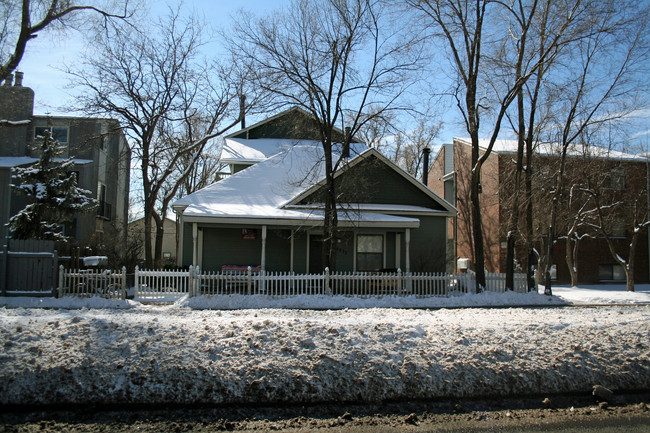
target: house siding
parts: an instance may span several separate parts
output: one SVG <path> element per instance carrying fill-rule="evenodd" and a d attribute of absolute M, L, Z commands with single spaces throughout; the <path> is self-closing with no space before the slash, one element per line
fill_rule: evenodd
<path fill-rule="evenodd" d="M 337 177 L 335 186 L 340 196 L 339 203 L 371 203 L 421 206 L 436 210 L 445 210 L 441 205 L 431 198 L 426 196 L 419 188 L 400 175 L 373 156 L 364 160 Z M 299 204 L 320 203 L 324 202 L 324 192 L 322 188 L 302 200 Z"/>

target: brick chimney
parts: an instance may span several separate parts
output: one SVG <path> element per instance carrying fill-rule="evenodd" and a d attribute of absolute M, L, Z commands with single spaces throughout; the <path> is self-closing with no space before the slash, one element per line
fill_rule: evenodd
<path fill-rule="evenodd" d="M 0 119 L 5 119 L 11 121 L 17 121 L 32 120 L 34 107 L 34 92 L 31 88 L 22 86 L 23 78 L 23 72 L 15 72 L 15 82 L 13 86 L 14 74 L 8 75 L 0 89 Z M 0 128 L 0 155 L 5 156 L 22 156 L 29 155 L 29 150 L 27 144 L 33 137 L 33 127 L 30 123 L 8 128 Z"/>
<path fill-rule="evenodd" d="M 22 87 L 22 85 L 24 74 L 23 72 L 18 72 L 18 70 L 15 74 L 14 86 L 17 87 Z"/>

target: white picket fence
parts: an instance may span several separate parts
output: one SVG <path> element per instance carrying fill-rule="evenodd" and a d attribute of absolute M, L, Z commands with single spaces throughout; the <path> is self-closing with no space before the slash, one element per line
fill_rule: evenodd
<path fill-rule="evenodd" d="M 440 273 L 404 273 L 399 270 L 394 273 L 330 273 L 327 269 L 321 274 L 300 274 L 277 272 L 255 272 L 250 268 L 245 272 L 201 272 L 199 267 L 191 267 L 187 270 L 142 270 L 136 267 L 133 289 L 133 298 L 148 300 L 173 300 L 185 295 L 245 295 L 262 294 L 275 297 L 284 297 L 300 295 L 330 295 L 368 297 L 397 296 L 408 296 L 429 297 L 476 292 L 476 281 L 473 272 L 456 275 Z M 113 271 L 65 270 L 61 267 L 59 280 L 60 294 L 82 296 L 98 295 L 110 298 L 125 298 L 127 293 L 125 268 L 121 272 Z M 488 274 L 486 276 L 486 291 L 505 292 L 505 274 Z M 515 292 L 527 292 L 526 275 L 515 274 Z"/>

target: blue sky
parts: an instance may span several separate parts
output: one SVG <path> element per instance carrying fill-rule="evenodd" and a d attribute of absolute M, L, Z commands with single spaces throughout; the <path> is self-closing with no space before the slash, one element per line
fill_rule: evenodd
<path fill-rule="evenodd" d="M 65 74 L 59 70 L 64 64 L 72 66 L 79 61 L 86 43 L 80 32 L 68 31 L 62 34 L 58 32 L 48 32 L 42 33 L 35 39 L 29 42 L 25 55 L 18 69 L 25 74 L 24 85 L 32 88 L 35 92 L 35 112 L 39 114 L 65 114 L 57 109 L 71 99 L 70 90 L 66 90 L 67 79 Z M 230 23 L 231 16 L 240 9 L 250 10 L 261 14 L 290 3 L 287 0 L 185 0 L 181 3 L 186 11 L 194 11 L 214 28 L 228 27 Z M 164 2 L 151 2 L 152 14 L 163 14 L 167 11 Z"/>
<path fill-rule="evenodd" d="M 63 32 L 44 32 L 28 44 L 26 53 L 19 67 L 25 74 L 24 85 L 31 87 L 35 92 L 35 113 L 40 114 L 68 114 L 58 109 L 73 100 L 71 90 L 66 89 L 67 79 L 65 74 L 60 70 L 64 64 L 72 67 L 79 60 L 86 43 L 82 34 L 73 31 Z M 290 4 L 290 0 L 186 0 L 182 2 L 184 10 L 195 12 L 215 29 L 230 27 L 232 16 L 240 9 L 245 9 L 261 15 Z M 455 136 L 467 136 L 464 126 L 458 122 L 457 109 L 450 101 L 448 107 L 441 107 L 439 112 L 446 113 L 444 118 L 445 126 L 437 140 L 437 144 L 448 142 Z M 650 132 L 650 111 L 644 110 L 639 113 L 639 117 L 633 130 L 638 144 L 645 148 L 649 148 Z M 162 2 L 150 2 L 153 16 L 166 13 L 166 4 Z M 483 135 L 488 133 L 484 130 Z"/>

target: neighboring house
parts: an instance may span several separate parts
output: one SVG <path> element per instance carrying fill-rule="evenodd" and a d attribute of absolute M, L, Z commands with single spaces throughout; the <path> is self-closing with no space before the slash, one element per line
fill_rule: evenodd
<path fill-rule="evenodd" d="M 506 230 L 510 213 L 509 200 L 512 196 L 512 175 L 515 165 L 517 144 L 516 140 L 497 140 L 492 152 L 482 167 L 480 200 L 481 204 L 486 268 L 489 272 L 504 273 L 506 268 Z M 429 186 L 458 209 L 457 220 L 448 231 L 455 233 L 457 258 L 468 258 L 474 265 L 471 217 L 470 187 L 472 142 L 468 139 L 454 138 L 452 143 L 444 144 L 440 149 L 429 171 Z M 611 182 L 608 193 L 624 201 L 626 192 L 643 191 L 646 187 L 647 160 L 643 157 L 600 148 L 576 146 L 569 149 L 566 170 L 567 184 L 584 176 L 585 170 L 594 170 L 594 164 Z M 581 240 L 578 247 L 578 281 L 588 283 L 625 280 L 624 272 L 612 257 L 604 239 L 592 233 L 591 237 Z M 533 186 L 535 215 L 550 211 L 550 192 L 559 159 L 557 144 L 540 142 L 535 151 L 536 163 L 534 167 L 535 179 Z M 563 283 L 570 282 L 570 276 L 566 261 L 566 246 L 561 232 L 557 232 L 560 236 L 554 248 L 553 274 L 557 281 Z M 640 238 L 637 247 L 635 281 L 648 282 L 648 238 L 645 233 Z M 615 229 L 616 240 L 623 249 L 628 245 L 629 233 Z M 544 237 L 547 233 L 548 224 L 536 220 L 535 230 Z M 516 258 L 523 266 L 526 262 L 525 253 L 520 243 L 516 253 Z M 481 140 L 481 155 L 488 144 L 488 140 Z M 536 243 L 535 248 L 540 251 L 540 245 Z"/>
<path fill-rule="evenodd" d="M 66 146 L 66 151 L 61 157 L 73 157 L 75 165 L 71 175 L 77 176 L 79 186 L 89 191 L 99 202 L 97 209 L 89 213 L 77 215 L 72 223 L 65 226 L 65 234 L 71 237 L 74 243 L 82 247 L 92 243 L 117 240 L 124 245 L 126 241 L 126 227 L 128 219 L 128 201 L 130 170 L 130 152 L 124 135 L 118 122 L 113 119 L 40 115 L 34 115 L 34 90 L 22 85 L 22 74 L 18 72 L 14 84 L 11 75 L 0 88 L 0 119 L 11 121 L 14 125 L 0 125 L 0 227 L 0 237 L 10 236 L 6 225 L 9 219 L 28 204 L 27 198 L 14 193 L 11 188 L 11 170 L 15 167 L 26 166 L 38 160 L 38 152 L 31 149 L 45 129 L 49 129 L 53 137 Z"/>
<path fill-rule="evenodd" d="M 176 223 L 173 219 L 165 218 L 164 223 L 164 231 L 162 247 L 162 258 L 164 263 L 167 264 L 176 263 L 177 249 Z M 128 228 L 128 232 L 131 240 L 139 240 L 143 245 L 138 256 L 139 260 L 145 260 L 144 239 L 144 235 L 145 231 L 144 226 L 144 218 L 140 218 L 129 223 Z M 151 232 L 153 240 L 155 236 L 155 224 L 152 224 Z"/>
<path fill-rule="evenodd" d="M 180 219 L 179 265 L 199 265 L 206 270 L 219 270 L 228 265 L 259 266 L 266 271 L 292 271 L 298 273 L 322 273 L 322 232 L 324 209 L 322 194 L 324 167 L 322 144 L 314 139 L 313 122 L 304 111 L 292 109 L 231 135 L 225 141 L 221 157 L 234 167 L 233 175 L 176 201 L 173 206 Z M 455 208 L 375 150 L 354 142 L 348 162 L 335 174 L 339 195 L 339 225 L 341 232 L 337 257 L 337 271 L 370 271 L 399 268 L 403 271 L 445 272 L 447 265 L 447 220 L 455 215 Z"/>

